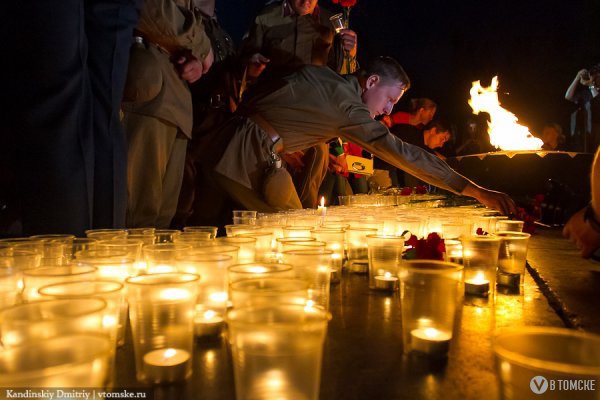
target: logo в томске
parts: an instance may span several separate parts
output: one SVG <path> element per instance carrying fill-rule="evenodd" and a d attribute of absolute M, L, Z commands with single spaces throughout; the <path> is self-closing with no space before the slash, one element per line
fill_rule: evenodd
<path fill-rule="evenodd" d="M 536 376 L 531 379 L 530 383 L 530 387 L 532 391 L 536 394 L 542 394 L 546 392 L 548 388 L 549 384 L 547 379 L 545 377 L 541 376 Z"/>

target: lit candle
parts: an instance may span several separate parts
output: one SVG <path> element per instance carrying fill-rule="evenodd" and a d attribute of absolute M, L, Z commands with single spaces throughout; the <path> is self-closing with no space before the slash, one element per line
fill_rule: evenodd
<path fill-rule="evenodd" d="M 169 348 L 150 351 L 143 356 L 143 370 L 147 380 L 154 383 L 165 383 L 185 380 L 191 373 L 191 360 L 190 353 L 182 349 Z"/>
<path fill-rule="evenodd" d="M 390 291 L 394 291 L 398 286 L 399 279 L 391 274 L 390 272 L 385 272 L 383 275 L 379 275 L 374 277 L 375 285 L 375 289 L 382 290 Z"/>
<path fill-rule="evenodd" d="M 490 289 L 490 284 L 489 280 L 485 279 L 484 274 L 480 272 L 473 278 L 465 281 L 465 293 L 468 294 L 478 296 L 487 297 Z"/>
<path fill-rule="evenodd" d="M 220 334 L 223 325 L 224 319 L 213 310 L 207 310 L 203 312 L 197 310 L 197 315 L 194 320 L 194 332 L 195 336 L 216 336 Z"/>
<path fill-rule="evenodd" d="M 322 218 L 326 217 L 327 209 L 327 208 L 325 205 L 325 200 L 324 196 L 322 196 L 320 201 L 320 205 L 318 207 L 318 216 L 319 214 Z"/>
<path fill-rule="evenodd" d="M 412 330 L 410 334 L 411 336 L 411 349 L 415 351 L 434 356 L 445 356 L 449 349 L 450 340 L 452 336 L 450 332 L 440 330 L 430 327 L 423 327 Z"/>

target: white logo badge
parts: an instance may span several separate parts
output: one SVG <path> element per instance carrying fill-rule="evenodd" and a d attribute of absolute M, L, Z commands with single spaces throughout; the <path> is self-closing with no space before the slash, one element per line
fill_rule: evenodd
<path fill-rule="evenodd" d="M 541 394 L 545 393 L 548 389 L 549 384 L 547 379 L 545 377 L 541 376 L 536 376 L 531 379 L 530 383 L 530 387 L 532 391 L 536 394 Z"/>

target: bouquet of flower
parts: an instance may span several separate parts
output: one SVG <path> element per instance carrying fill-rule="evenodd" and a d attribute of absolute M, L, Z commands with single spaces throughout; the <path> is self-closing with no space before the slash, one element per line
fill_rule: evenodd
<path fill-rule="evenodd" d="M 437 232 L 432 232 L 427 237 L 427 239 L 418 239 L 416 235 L 412 235 L 406 243 L 406 245 L 412 247 L 404 253 L 404 258 L 408 260 L 417 259 L 429 259 L 444 261 L 445 246 L 444 241 Z"/>

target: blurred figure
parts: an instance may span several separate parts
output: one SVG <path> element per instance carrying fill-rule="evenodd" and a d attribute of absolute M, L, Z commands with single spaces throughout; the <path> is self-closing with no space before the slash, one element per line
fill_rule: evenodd
<path fill-rule="evenodd" d="M 566 224 L 563 230 L 563 235 L 575 243 L 580 250 L 583 258 L 590 258 L 600 247 L 600 148 L 597 149 L 591 170 L 591 200 L 590 204 L 573 215 Z"/>
<path fill-rule="evenodd" d="M 542 147 L 543 150 L 555 151 L 563 149 L 564 144 L 566 139 L 562 131 L 562 127 L 555 123 L 551 123 L 545 125 L 541 131 L 540 138 L 544 143 Z"/>
<path fill-rule="evenodd" d="M 22 232 L 13 231 L 17 236 L 50 233 L 69 233 L 81 236 L 89 228 L 123 228 L 125 223 L 127 147 L 119 116 L 119 110 L 126 74 L 133 29 L 139 16 L 139 5 L 137 0 L 64 0 L 58 1 L 32 0 L 24 2 L 5 2 L 0 16 L 4 53 L 10 58 L 4 64 L 2 91 L 3 97 L 3 128 L 0 137 L 0 167 L 3 178 L 14 177 L 0 186 L 0 207 L 4 209 L 3 198 L 12 198 L 16 212 L 22 223 Z"/>
<path fill-rule="evenodd" d="M 600 143 L 600 100 L 598 96 L 600 89 L 600 64 L 597 64 L 589 69 L 583 69 L 579 71 L 565 93 L 565 99 L 577 104 L 577 109 L 571 114 L 570 133 L 572 141 L 576 142 L 576 151 L 594 152 Z"/>
<path fill-rule="evenodd" d="M 495 149 L 491 144 L 487 130 L 488 122 L 486 118 L 487 113 L 481 113 L 472 117 L 467 120 L 466 129 L 467 136 L 460 145 L 456 148 L 456 154 L 458 155 L 479 154 L 494 151 Z"/>
<path fill-rule="evenodd" d="M 397 124 L 409 125 L 421 128 L 430 123 L 433 119 L 437 110 L 437 104 L 429 98 L 417 98 L 415 99 L 411 99 L 410 104 L 409 111 L 407 112 L 400 111 L 392 114 L 390 116 L 384 115 L 381 120 L 388 128 L 390 128 Z"/>

